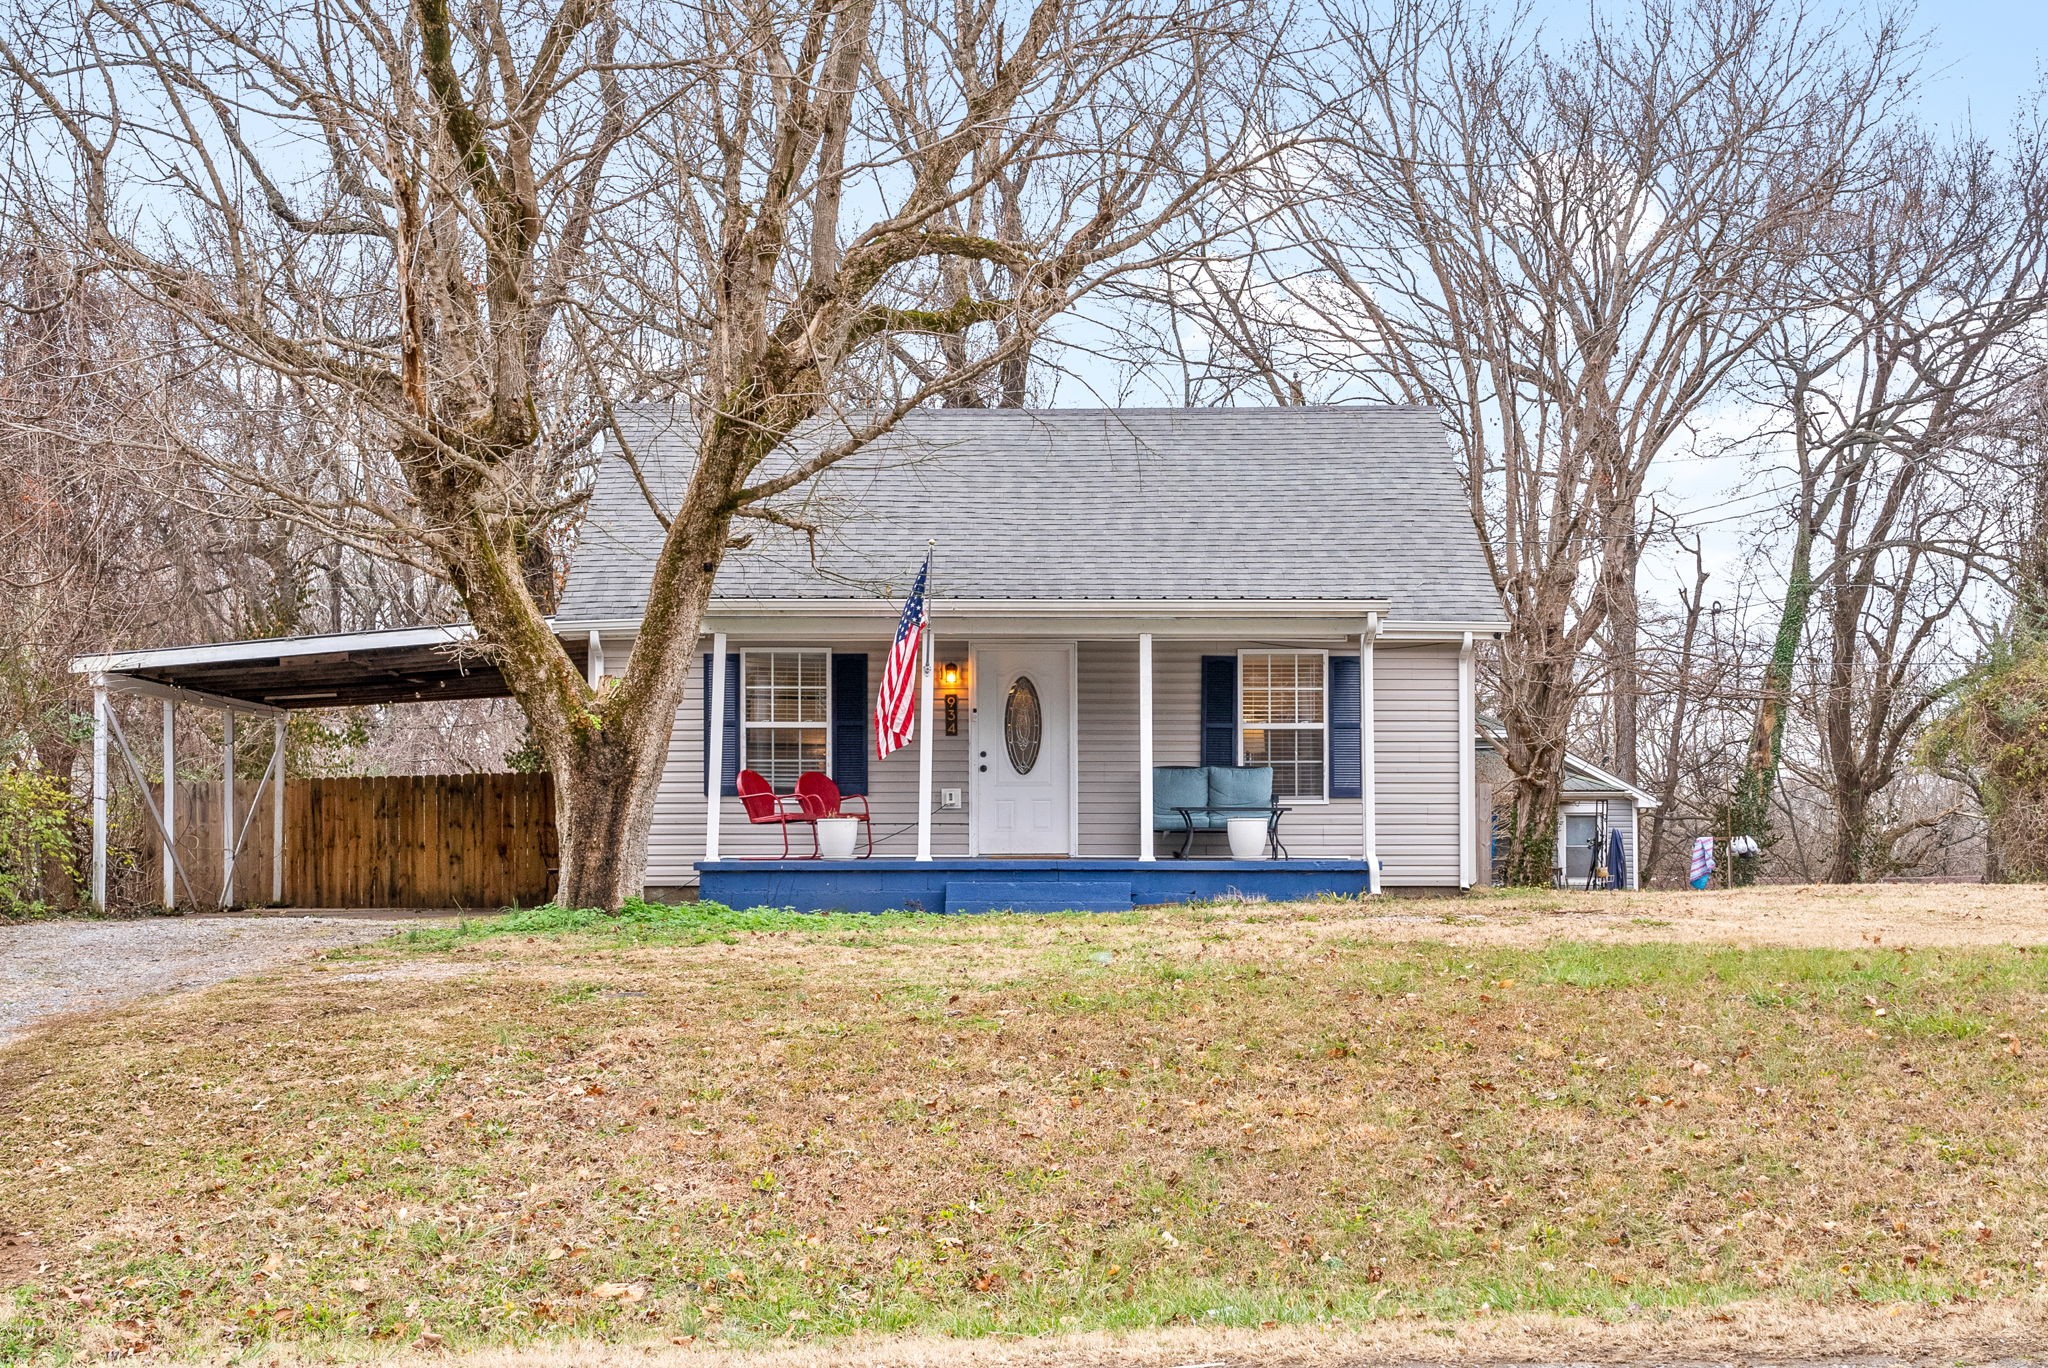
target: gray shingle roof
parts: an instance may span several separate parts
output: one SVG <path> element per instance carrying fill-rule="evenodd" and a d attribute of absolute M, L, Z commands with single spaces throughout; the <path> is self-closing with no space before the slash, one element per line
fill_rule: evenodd
<path fill-rule="evenodd" d="M 814 558 L 803 534 L 754 521 L 739 524 L 754 543 L 728 556 L 715 591 L 723 599 L 859 599 L 904 592 L 931 536 L 939 540 L 932 591 L 941 599 L 1388 599 L 1390 622 L 1495 623 L 1502 617 L 1436 411 L 1401 407 L 1296 407 L 1259 409 L 919 410 L 857 455 L 825 471 L 808 493 L 779 501 L 821 527 Z M 615 450 L 602 462 L 557 619 L 565 623 L 638 618 L 662 534 L 631 471 Z M 667 508 L 683 489 L 695 457 L 691 429 L 666 407 L 644 406 L 619 415 L 648 485 Z"/>

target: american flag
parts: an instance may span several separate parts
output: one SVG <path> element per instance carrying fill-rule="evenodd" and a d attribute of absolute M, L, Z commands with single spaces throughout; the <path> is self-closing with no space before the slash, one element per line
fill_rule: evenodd
<path fill-rule="evenodd" d="M 877 756 L 881 759 L 908 744 L 914 737 L 920 650 L 928 623 L 925 596 L 931 561 L 929 553 L 912 586 L 886 663 L 876 703 L 875 714 Z"/>

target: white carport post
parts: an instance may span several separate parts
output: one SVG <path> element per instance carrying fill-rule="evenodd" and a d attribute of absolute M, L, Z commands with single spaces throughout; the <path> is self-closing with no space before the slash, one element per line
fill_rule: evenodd
<path fill-rule="evenodd" d="M 222 710 L 223 726 L 222 757 L 222 831 L 223 881 L 219 904 L 223 909 L 233 907 L 235 899 L 235 880 L 236 830 L 234 820 L 235 794 L 235 713 L 233 708 L 225 706 Z"/>
<path fill-rule="evenodd" d="M 725 689 L 727 637 L 722 630 L 713 633 L 710 673 L 703 686 L 709 690 L 706 790 L 706 827 L 704 853 L 705 862 L 716 862 L 720 857 L 720 836 L 725 716 Z"/>
<path fill-rule="evenodd" d="M 1368 867 L 1368 893 L 1381 893 L 1381 875 L 1377 836 L 1376 762 L 1375 643 L 1380 624 L 1379 613 L 1369 611 L 1361 637 L 1360 699 L 1361 715 L 1361 776 L 1363 855 Z"/>
<path fill-rule="evenodd" d="M 273 798 L 272 826 L 273 832 L 272 904 L 281 905 L 284 899 L 285 853 L 285 762 L 287 727 L 287 714 L 280 712 L 274 717 Z"/>
<path fill-rule="evenodd" d="M 103 913 L 107 906 L 107 818 L 108 796 L 107 742 L 108 738 L 108 694 L 104 676 L 93 676 L 93 723 L 91 787 L 92 841 L 91 899 L 95 909 Z"/>
<path fill-rule="evenodd" d="M 588 632 L 586 670 L 588 687 L 595 692 L 602 683 L 605 673 L 605 660 L 601 633 L 594 629 Z"/>
<path fill-rule="evenodd" d="M 1138 638 L 1138 761 L 1139 795 L 1139 861 L 1145 862 L 1155 861 L 1155 834 L 1153 828 L 1154 786 L 1153 767 L 1154 743 L 1154 702 L 1153 635 L 1143 631 Z"/>
<path fill-rule="evenodd" d="M 175 701 L 167 696 L 162 701 L 162 769 L 163 777 L 161 801 L 162 833 L 161 848 L 164 908 L 168 911 L 175 909 L 177 904 L 176 887 L 177 870 L 175 848 L 176 816 L 175 784 L 176 778 Z"/>

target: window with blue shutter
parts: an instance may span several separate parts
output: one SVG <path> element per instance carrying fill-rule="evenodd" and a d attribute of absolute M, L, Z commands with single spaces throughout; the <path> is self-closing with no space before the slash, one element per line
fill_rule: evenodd
<path fill-rule="evenodd" d="M 853 654 L 834 653 L 831 659 L 831 694 L 832 726 L 830 774 L 843 795 L 863 795 L 867 793 L 868 773 L 868 658 L 865 653 Z"/>
<path fill-rule="evenodd" d="M 1330 797 L 1335 798 L 1362 798 L 1362 748 L 1361 657 L 1332 655 L 1328 661 L 1328 720 L 1330 755 Z"/>
<path fill-rule="evenodd" d="M 740 763 L 740 655 L 730 651 L 726 657 L 725 697 L 723 715 L 723 780 L 720 792 L 727 796 L 737 795 L 736 782 Z M 707 795 L 711 778 L 711 693 L 708 685 L 712 667 L 712 657 L 707 654 L 702 659 L 701 677 L 708 681 L 703 693 L 703 759 Z"/>
<path fill-rule="evenodd" d="M 1237 762 L 1237 658 L 1233 655 L 1201 657 L 1201 764 L 1234 766 Z"/>

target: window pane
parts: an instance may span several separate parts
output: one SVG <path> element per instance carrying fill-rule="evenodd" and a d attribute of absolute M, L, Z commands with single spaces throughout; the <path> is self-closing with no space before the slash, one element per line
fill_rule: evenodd
<path fill-rule="evenodd" d="M 1319 798 L 1323 796 L 1323 758 L 1324 736 L 1320 730 L 1304 729 L 1268 732 L 1264 750 L 1274 771 L 1275 797 L 1300 798 Z"/>
<path fill-rule="evenodd" d="M 1246 764 L 1269 765 L 1274 771 L 1275 797 L 1324 798 L 1325 659 L 1318 653 L 1274 652 L 1243 655 L 1243 751 Z"/>
<path fill-rule="evenodd" d="M 770 727 L 749 728 L 747 738 L 747 767 L 757 770 L 779 791 L 789 792 L 803 773 L 825 771 L 826 734 L 824 728 Z"/>
<path fill-rule="evenodd" d="M 1243 756 L 1245 765 L 1263 765 L 1271 762 L 1267 744 L 1271 734 L 1261 729 L 1248 729 L 1243 733 Z"/>
<path fill-rule="evenodd" d="M 744 716 L 749 723 L 765 722 L 825 724 L 828 714 L 827 652 L 820 651 L 782 652 L 746 652 L 744 680 Z"/>

